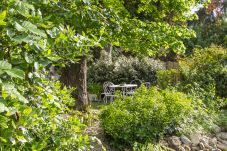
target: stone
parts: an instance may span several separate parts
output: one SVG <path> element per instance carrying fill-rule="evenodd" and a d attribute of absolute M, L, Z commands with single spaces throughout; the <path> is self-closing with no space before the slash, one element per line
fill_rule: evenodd
<path fill-rule="evenodd" d="M 201 142 L 200 141 L 199 146 L 201 150 L 205 150 L 206 149 L 203 143 Z"/>
<path fill-rule="evenodd" d="M 191 146 L 192 143 L 190 139 L 187 137 L 183 135 L 180 137 L 181 142 L 186 145 L 189 146 Z"/>
<path fill-rule="evenodd" d="M 192 144 L 194 145 L 198 145 L 200 142 L 200 138 L 202 136 L 198 133 L 192 133 L 190 136 Z"/>
<path fill-rule="evenodd" d="M 191 150 L 194 151 L 200 151 L 200 148 L 198 147 L 191 147 Z"/>
<path fill-rule="evenodd" d="M 211 151 L 222 151 L 219 149 L 211 149 Z"/>
<path fill-rule="evenodd" d="M 184 147 L 185 151 L 191 151 L 191 148 L 187 145 L 183 144 L 182 146 Z"/>
<path fill-rule="evenodd" d="M 227 150 L 227 145 L 223 144 L 219 142 L 217 144 L 217 148 L 221 149 L 222 150 Z"/>
<path fill-rule="evenodd" d="M 213 130 L 215 134 L 216 133 L 220 133 L 222 129 L 220 127 L 216 125 L 215 125 Z"/>
<path fill-rule="evenodd" d="M 192 143 L 191 147 L 195 147 L 199 145 L 198 144 L 194 144 Z"/>
<path fill-rule="evenodd" d="M 209 142 L 209 138 L 205 137 L 202 137 L 200 141 L 205 145 L 206 143 L 208 146 Z"/>
<path fill-rule="evenodd" d="M 167 146 L 166 147 L 168 146 L 168 142 L 165 140 L 160 140 L 159 143 L 160 144 L 163 146 Z"/>
<path fill-rule="evenodd" d="M 209 139 L 209 145 L 213 147 L 216 147 L 217 142 L 217 138 L 215 137 L 211 139 Z"/>
<path fill-rule="evenodd" d="M 221 132 L 217 134 L 217 138 L 218 137 L 222 139 L 227 140 L 227 133 L 225 132 Z"/>
<path fill-rule="evenodd" d="M 175 149 L 179 149 L 177 148 L 182 144 L 179 137 L 175 136 L 173 136 L 168 139 L 169 146 Z"/>
<path fill-rule="evenodd" d="M 178 146 L 177 151 L 185 151 L 185 148 L 182 146 Z"/>
<path fill-rule="evenodd" d="M 174 149 L 170 148 L 166 146 L 161 145 L 161 147 L 163 150 L 170 151 L 177 151 Z"/>
<path fill-rule="evenodd" d="M 219 136 L 217 139 L 219 139 L 217 140 L 226 145 L 227 145 L 227 141 L 223 139 L 222 140 Z"/>
<path fill-rule="evenodd" d="M 213 150 L 211 149 L 216 148 L 216 144 L 214 147 L 209 146 L 208 144 L 204 144 L 205 148 L 209 150 Z"/>

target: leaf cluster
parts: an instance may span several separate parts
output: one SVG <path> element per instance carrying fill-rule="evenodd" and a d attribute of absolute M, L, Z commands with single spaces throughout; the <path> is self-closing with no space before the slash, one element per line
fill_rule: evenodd
<path fill-rule="evenodd" d="M 161 138 L 165 135 L 169 134 L 173 134 L 177 131 L 177 127 L 188 117 L 193 109 L 192 100 L 182 93 L 168 90 L 158 90 L 154 87 L 147 91 L 145 87 L 141 87 L 132 97 L 127 97 L 123 99 L 119 99 L 115 101 L 104 109 L 100 115 L 101 123 L 105 133 L 110 136 L 114 141 L 123 143 L 131 145 L 136 142 L 140 143 L 145 144 L 149 142 L 155 142 Z"/>

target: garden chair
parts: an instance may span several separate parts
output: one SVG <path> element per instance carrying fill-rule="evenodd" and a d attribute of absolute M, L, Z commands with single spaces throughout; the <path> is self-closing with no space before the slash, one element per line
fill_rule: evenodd
<path fill-rule="evenodd" d="M 136 89 L 137 88 L 141 86 L 142 81 L 138 79 L 134 79 L 136 80 L 133 80 L 129 83 L 132 84 L 136 84 L 137 86 L 138 87 L 134 87 L 126 88 L 124 90 L 124 94 L 128 96 L 133 95 Z"/>
<path fill-rule="evenodd" d="M 136 80 L 133 80 L 129 83 L 132 84 L 136 84 L 138 88 L 139 87 L 140 87 L 142 83 L 143 82 L 139 79 L 134 79 Z"/>
<path fill-rule="evenodd" d="M 144 85 L 148 90 L 151 86 L 151 83 L 149 82 L 145 82 Z"/>
<path fill-rule="evenodd" d="M 108 101 L 108 97 L 110 101 L 113 101 L 115 96 L 114 93 L 115 89 L 108 86 L 115 85 L 111 82 L 104 82 L 103 86 L 103 90 L 104 92 L 100 94 L 105 96 L 103 97 L 104 103 L 107 103 Z"/>

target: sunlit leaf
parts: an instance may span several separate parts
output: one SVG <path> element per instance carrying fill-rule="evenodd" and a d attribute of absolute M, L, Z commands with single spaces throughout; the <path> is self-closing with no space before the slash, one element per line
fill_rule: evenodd
<path fill-rule="evenodd" d="M 7 122 L 10 120 L 6 117 L 1 115 L 0 116 L 0 127 L 3 128 L 8 128 Z"/>
<path fill-rule="evenodd" d="M 0 69 L 3 70 L 7 70 L 12 68 L 12 65 L 6 61 L 0 61 Z"/>
<path fill-rule="evenodd" d="M 0 25 L 6 25 L 6 22 L 4 20 L 6 17 L 6 11 L 4 11 L 0 13 Z"/>
<path fill-rule="evenodd" d="M 24 79 L 25 75 L 24 71 L 20 70 L 21 69 L 17 69 L 13 68 L 15 69 L 5 70 L 6 73 L 12 77 L 23 79 Z"/>
<path fill-rule="evenodd" d="M 23 27 L 27 29 L 31 32 L 42 37 L 46 38 L 47 37 L 45 32 L 43 31 L 38 29 L 37 26 L 28 21 L 24 21 L 22 25 L 23 25 Z"/>
<path fill-rule="evenodd" d="M 8 109 L 5 105 L 4 103 L 0 102 L 0 113 L 7 111 L 8 111 Z"/>
<path fill-rule="evenodd" d="M 3 95 L 7 97 L 8 95 L 12 97 L 13 99 L 17 99 L 22 102 L 24 103 L 28 103 L 28 101 L 25 97 L 20 94 L 14 86 L 15 85 L 9 84 L 3 84 L 2 88 L 3 92 L 1 92 L 5 94 Z"/>
<path fill-rule="evenodd" d="M 22 28 L 22 24 L 21 26 L 18 22 L 15 22 L 15 28 L 19 31 L 26 31 L 26 30 L 23 26 Z"/>

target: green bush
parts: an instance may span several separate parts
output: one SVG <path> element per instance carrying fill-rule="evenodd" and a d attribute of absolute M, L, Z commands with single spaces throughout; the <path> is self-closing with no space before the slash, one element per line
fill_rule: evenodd
<path fill-rule="evenodd" d="M 180 72 L 176 69 L 171 69 L 167 70 L 161 70 L 157 71 L 157 83 L 160 88 L 164 89 L 168 87 L 169 86 L 175 86 L 180 80 Z"/>
<path fill-rule="evenodd" d="M 102 85 L 98 83 L 93 82 L 89 82 L 88 85 L 88 92 L 91 94 L 101 94 L 102 90 Z"/>
<path fill-rule="evenodd" d="M 204 48 L 209 47 L 212 45 L 219 45 L 226 48 L 227 46 L 226 36 L 227 28 L 227 22 L 224 20 L 220 20 L 220 22 L 216 24 L 212 24 L 208 23 L 195 26 L 193 28 L 196 33 L 196 37 L 191 39 L 185 40 L 185 45 L 187 48 L 187 52 L 189 53 L 193 52 L 193 48 Z"/>
<path fill-rule="evenodd" d="M 0 146 L 0 150 L 49 150 L 76 150 L 90 146 L 89 145 L 89 137 L 82 132 L 85 128 L 85 125 L 81 123 L 80 119 L 75 111 L 68 108 L 73 106 L 75 101 L 70 95 L 70 91 L 64 87 L 62 87 L 59 81 L 54 81 L 49 79 L 41 78 L 39 77 L 44 75 L 37 72 L 29 74 L 33 77 L 32 83 L 36 86 L 32 86 L 27 83 L 19 79 L 17 79 L 10 84 L 8 82 L 0 83 L 0 87 L 2 91 L 2 95 L 0 97 Z M 6 74 L 4 80 L 7 81 L 8 77 Z"/>
<path fill-rule="evenodd" d="M 143 144 L 134 143 L 133 147 L 133 151 L 168 151 L 168 150 L 164 148 L 159 144 L 155 145 L 150 143 L 145 145 Z"/>
<path fill-rule="evenodd" d="M 180 125 L 184 118 L 187 117 L 192 110 L 192 101 L 185 94 L 178 92 L 167 90 L 158 90 L 153 86 L 149 91 L 145 87 L 141 87 L 133 96 L 122 99 L 117 100 L 102 110 L 101 115 L 100 114 L 101 124 L 105 133 L 113 138 L 116 142 L 121 142 L 132 145 L 136 142 L 144 144 L 148 142 L 154 142 L 166 134 L 171 134 L 176 131 L 176 127 Z"/>
<path fill-rule="evenodd" d="M 167 70 L 159 70 L 157 73 L 157 83 L 160 88 L 164 89 L 168 87 L 177 87 L 178 91 L 182 91 L 187 94 L 191 95 L 195 98 L 203 100 L 206 105 L 211 108 L 219 108 L 225 104 L 219 102 L 223 100 L 222 99 L 227 97 L 227 50 L 220 47 L 211 47 L 213 48 L 199 49 L 195 49 L 194 53 L 190 56 L 182 58 L 179 60 L 180 70 L 173 69 Z"/>
<path fill-rule="evenodd" d="M 88 81 L 94 82 L 103 83 L 106 81 L 110 81 L 114 83 L 128 83 L 133 80 L 135 79 L 139 79 L 145 82 L 149 82 L 154 83 L 156 82 L 156 71 L 164 68 L 164 66 L 162 62 L 157 60 L 152 59 L 147 57 L 142 59 L 139 59 L 135 57 L 130 57 L 120 56 L 111 62 L 106 61 L 101 59 L 95 62 L 89 67 L 88 72 Z"/>
<path fill-rule="evenodd" d="M 227 74 L 226 70 L 227 64 L 227 50 L 222 48 L 216 47 L 211 47 L 213 48 L 209 48 L 200 50 L 195 50 L 195 53 L 191 56 L 180 60 L 180 64 L 182 77 L 181 76 L 182 80 L 180 89 L 187 93 L 193 93 L 198 96 L 202 99 L 208 102 L 205 104 L 210 104 L 209 100 L 213 101 L 217 96 L 223 97 L 227 97 Z"/>
<path fill-rule="evenodd" d="M 49 66 L 58 66 L 62 67 L 72 61 L 77 54 L 74 50 L 75 55 L 63 49 L 56 49 L 59 43 L 63 44 L 62 37 L 64 37 L 64 46 L 72 45 L 68 37 L 75 36 L 74 32 L 72 28 L 68 28 L 67 33 L 63 26 L 59 27 L 62 22 L 55 22 L 54 19 L 59 21 L 59 15 L 49 17 L 46 21 L 53 24 L 50 28 L 40 26 L 46 16 L 51 13 L 42 10 L 52 10 L 58 7 L 55 2 L 34 1 L 0 1 L 0 49 L 1 47 L 0 56 L 0 151 L 26 151 L 30 150 L 34 151 L 67 150 L 89 150 L 90 137 L 84 133 L 85 126 L 75 111 L 71 109 L 75 101 L 71 96 L 71 91 L 63 86 L 55 79 L 51 79 Z M 21 30 L 15 26 L 15 24 L 19 25 Z M 15 34 L 7 34 L 7 31 L 9 31 Z M 54 43 L 54 47 L 50 46 Z M 65 22 L 65 25 L 70 25 Z M 24 35 L 24 38 L 19 36 Z"/>

